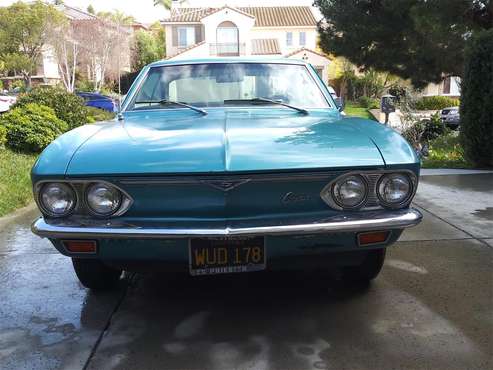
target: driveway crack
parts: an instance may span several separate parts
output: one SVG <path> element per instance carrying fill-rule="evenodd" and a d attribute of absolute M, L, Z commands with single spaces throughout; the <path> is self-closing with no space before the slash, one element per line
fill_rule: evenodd
<path fill-rule="evenodd" d="M 109 330 L 113 317 L 119 309 L 121 305 L 126 297 L 130 284 L 135 274 L 130 274 L 126 279 L 126 283 L 124 288 L 114 308 L 110 314 L 103 329 L 97 339 L 92 349 L 90 354 L 85 363 L 82 370 L 87 370 L 89 365 L 97 351 L 100 344 L 105 334 Z"/>
<path fill-rule="evenodd" d="M 475 236 L 469 232 L 459 227 L 454 224 L 443 218 L 431 211 L 427 209 L 422 205 L 414 201 L 413 202 L 413 203 L 424 211 L 451 226 L 467 235 L 472 239 L 474 239 L 478 241 L 482 244 L 489 248 L 493 248 L 490 245 L 480 238 L 479 238 Z"/>

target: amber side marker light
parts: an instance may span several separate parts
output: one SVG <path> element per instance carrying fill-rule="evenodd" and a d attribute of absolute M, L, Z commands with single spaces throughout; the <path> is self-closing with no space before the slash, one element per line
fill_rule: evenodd
<path fill-rule="evenodd" d="M 96 241 L 92 241 L 82 240 L 80 241 L 63 241 L 63 244 L 67 251 L 73 253 L 78 253 L 95 254 L 97 250 L 97 246 Z"/>
<path fill-rule="evenodd" d="M 387 241 L 390 235 L 390 232 L 386 231 L 380 231 L 378 232 L 371 232 L 358 234 L 358 244 L 361 246 L 365 246 L 384 243 Z"/>

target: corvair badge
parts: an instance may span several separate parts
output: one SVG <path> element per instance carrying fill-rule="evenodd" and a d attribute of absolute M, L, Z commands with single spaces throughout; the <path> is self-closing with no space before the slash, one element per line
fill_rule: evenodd
<path fill-rule="evenodd" d="M 306 194 L 297 193 L 291 192 L 289 192 L 282 197 L 282 203 L 287 204 L 301 203 L 309 201 L 311 199 L 310 195 Z"/>
<path fill-rule="evenodd" d="M 236 188 L 242 185 L 251 181 L 251 179 L 244 179 L 240 180 L 205 180 L 201 181 L 201 182 L 214 188 L 220 190 L 224 192 L 227 192 Z"/>

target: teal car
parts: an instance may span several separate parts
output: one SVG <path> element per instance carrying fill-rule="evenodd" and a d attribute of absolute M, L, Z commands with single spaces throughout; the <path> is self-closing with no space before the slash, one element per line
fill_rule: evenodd
<path fill-rule="evenodd" d="M 404 229 L 418 224 L 423 216 L 410 206 L 418 185 L 420 162 L 411 146 L 396 132 L 376 122 L 343 116 L 327 88 L 312 66 L 302 61 L 281 60 L 215 59 L 211 60 L 163 61 L 147 66 L 133 84 L 115 121 L 83 126 L 61 136 L 44 151 L 32 169 L 32 180 L 35 199 L 43 216 L 33 223 L 34 234 L 48 238 L 59 252 L 71 258 L 76 274 L 83 285 L 93 289 L 109 288 L 119 281 L 122 271 L 140 270 L 155 266 L 170 271 L 183 271 L 195 276 L 231 273 L 251 273 L 264 270 L 300 270 L 336 269 L 343 280 L 367 282 L 378 276 L 384 262 L 386 248 L 396 242 Z"/>

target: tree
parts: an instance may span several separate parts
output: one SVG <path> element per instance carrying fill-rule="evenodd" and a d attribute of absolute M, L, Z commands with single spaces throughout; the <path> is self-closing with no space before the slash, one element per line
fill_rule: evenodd
<path fill-rule="evenodd" d="M 132 71 L 139 71 L 148 64 L 161 59 L 165 58 L 165 36 L 163 27 L 157 22 L 156 24 L 152 25 L 149 31 L 139 30 L 134 34 L 134 38 L 132 52 Z"/>
<path fill-rule="evenodd" d="M 479 33 L 472 38 L 466 50 L 465 57 L 465 70 L 462 82 L 462 95 L 460 111 L 461 119 L 461 127 L 460 138 L 464 151 L 465 157 L 470 161 L 480 167 L 493 167 L 493 73 L 493 29 Z"/>
<path fill-rule="evenodd" d="M 364 70 L 370 68 L 391 73 L 405 79 L 410 79 L 414 86 L 420 88 L 425 86 L 430 82 L 440 82 L 446 75 L 462 76 L 464 62 L 464 50 L 467 40 L 474 31 L 493 28 L 493 0 L 403 0 L 399 1 L 383 0 L 315 0 L 315 4 L 319 7 L 325 19 L 319 26 L 320 46 L 325 52 L 345 57 Z"/>
<path fill-rule="evenodd" d="M 53 48 L 54 49 L 59 71 L 63 84 L 68 92 L 74 92 L 78 66 L 80 51 L 81 53 L 81 45 L 78 39 L 78 31 L 74 24 L 67 21 L 60 25 L 58 32 L 58 36 L 53 38 L 51 43 Z"/>
<path fill-rule="evenodd" d="M 51 5 L 47 5 L 39 1 L 27 4 L 19 1 L 8 7 L 0 8 L 0 60 L 3 61 L 8 72 L 18 73 L 22 75 L 27 88 L 31 88 L 31 75 L 35 70 L 41 58 L 46 46 L 52 35 L 52 31 L 57 27 L 63 19 L 63 15 L 59 12 Z"/>
<path fill-rule="evenodd" d="M 172 0 L 154 0 L 154 6 L 163 6 L 165 9 L 170 10 L 172 5 Z"/>
<path fill-rule="evenodd" d="M 87 12 L 93 15 L 97 14 L 96 13 L 94 8 L 91 3 L 87 8 Z"/>

